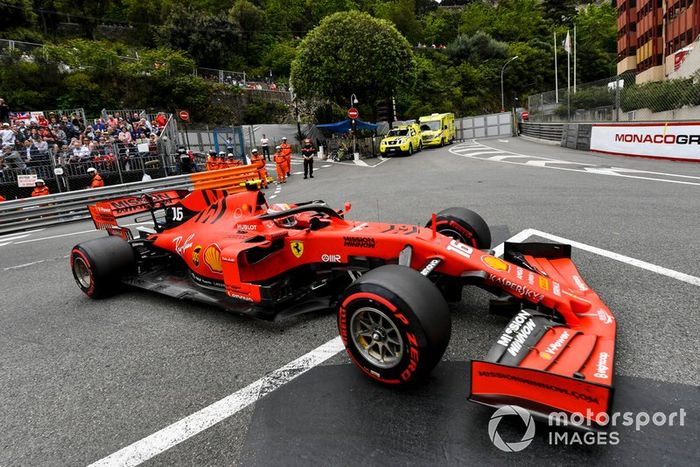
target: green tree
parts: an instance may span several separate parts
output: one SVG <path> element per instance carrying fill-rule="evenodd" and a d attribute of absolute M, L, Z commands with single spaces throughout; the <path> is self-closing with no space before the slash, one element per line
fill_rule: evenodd
<path fill-rule="evenodd" d="M 451 42 L 456 38 L 461 16 L 460 12 L 446 9 L 438 9 L 428 12 L 421 18 L 423 37 L 422 42 L 429 45 L 434 44 L 447 44 Z"/>
<path fill-rule="evenodd" d="M 488 34 L 482 31 L 479 31 L 471 36 L 461 34 L 451 43 L 447 46 L 447 52 L 453 59 L 458 61 L 462 60 L 474 63 L 493 58 L 502 59 L 506 57 L 508 47 L 507 43 L 498 41 L 494 39 Z"/>
<path fill-rule="evenodd" d="M 33 12 L 31 0 L 8 0 L 0 3 L 0 31 L 7 31 L 16 28 L 29 27 L 33 26 L 37 19 L 37 15 Z M 16 38 L 0 33 L 4 36 L 12 39 Z"/>
<path fill-rule="evenodd" d="M 617 46 L 617 10 L 610 4 L 604 3 L 599 5 L 593 4 L 586 6 L 579 11 L 575 19 L 577 27 L 577 59 L 578 65 L 577 70 L 578 74 L 577 78 L 581 83 L 606 78 L 612 76 L 616 73 Z"/>
<path fill-rule="evenodd" d="M 415 13 L 415 0 L 392 0 L 388 1 L 377 2 L 374 8 L 374 16 L 378 18 L 385 19 L 391 21 L 402 34 L 413 44 L 417 43 L 420 39 L 421 35 L 421 24 L 417 19 Z"/>
<path fill-rule="evenodd" d="M 571 25 L 573 19 L 576 14 L 576 0 L 543 0 L 542 5 L 544 17 L 550 20 L 555 24 L 560 25 Z"/>
<path fill-rule="evenodd" d="M 80 24 L 83 31 L 86 36 L 91 39 L 95 39 L 95 34 L 100 18 L 104 17 L 106 13 L 110 10 L 115 3 L 111 0 L 55 0 L 54 4 L 57 9 L 63 13 L 71 17 Z"/>
<path fill-rule="evenodd" d="M 221 14 L 206 14 L 189 6 L 179 6 L 174 8 L 166 23 L 158 28 L 157 41 L 159 45 L 167 48 L 184 50 L 199 66 L 220 68 L 224 67 L 230 54 L 234 54 L 240 43 L 240 37 L 238 33 L 237 26 Z"/>
<path fill-rule="evenodd" d="M 343 107 L 347 107 L 351 94 L 355 93 L 361 102 L 374 104 L 378 99 L 386 99 L 398 91 L 409 89 L 413 86 L 415 78 L 415 60 L 410 45 L 391 23 L 360 12 L 335 13 L 324 19 L 319 26 L 310 32 L 300 45 L 297 57 L 292 64 L 291 75 L 292 83 L 299 97 L 318 97 L 329 100 Z"/>

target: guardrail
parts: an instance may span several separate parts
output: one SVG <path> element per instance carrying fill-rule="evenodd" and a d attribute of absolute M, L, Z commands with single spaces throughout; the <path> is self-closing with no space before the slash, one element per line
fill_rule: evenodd
<path fill-rule="evenodd" d="M 561 142 L 563 131 L 563 124 L 532 123 L 528 122 L 522 122 L 520 130 L 522 135 L 540 140 Z"/>
<path fill-rule="evenodd" d="M 89 217 L 87 205 L 99 201 L 146 192 L 176 189 L 221 189 L 233 192 L 245 190 L 243 183 L 248 182 L 259 183 L 259 165 L 248 165 L 208 172 L 203 172 L 163 178 L 142 182 L 137 182 L 86 190 L 55 194 L 32 198 L 0 202 L 0 234 L 10 233 L 34 228 L 51 226 L 75 220 L 82 220 Z"/>

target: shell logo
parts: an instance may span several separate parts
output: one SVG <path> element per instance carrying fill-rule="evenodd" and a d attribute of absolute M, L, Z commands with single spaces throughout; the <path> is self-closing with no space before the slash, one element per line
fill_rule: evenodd
<path fill-rule="evenodd" d="M 493 256 L 483 256 L 482 261 L 488 266 L 495 270 L 500 271 L 508 271 L 510 267 L 508 263 L 501 259 Z"/>
<path fill-rule="evenodd" d="M 221 273 L 223 272 L 221 256 L 221 251 L 218 245 L 214 244 L 207 247 L 204 252 L 204 261 L 211 271 L 217 273 Z"/>
<path fill-rule="evenodd" d="M 542 351 L 539 354 L 540 357 L 546 360 L 550 360 L 552 357 L 549 353 Z"/>

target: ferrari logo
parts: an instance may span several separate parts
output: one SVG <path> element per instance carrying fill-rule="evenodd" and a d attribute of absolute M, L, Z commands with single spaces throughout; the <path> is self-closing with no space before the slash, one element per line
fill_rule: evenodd
<path fill-rule="evenodd" d="M 293 253 L 296 258 L 300 258 L 303 254 L 304 250 L 304 245 L 302 241 L 292 241 L 290 244 L 292 253 Z"/>

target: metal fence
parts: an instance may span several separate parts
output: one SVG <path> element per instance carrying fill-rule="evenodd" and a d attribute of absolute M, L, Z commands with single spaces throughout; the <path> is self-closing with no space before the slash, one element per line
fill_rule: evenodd
<path fill-rule="evenodd" d="M 577 86 L 575 91 L 564 88 L 558 92 L 550 91 L 528 97 L 529 120 L 533 122 L 564 122 L 629 121 L 652 121 L 691 120 L 700 118 L 700 69 L 692 77 L 637 84 L 635 74 L 625 74 Z"/>
<path fill-rule="evenodd" d="M 108 186 L 137 181 L 147 178 L 158 178 L 178 174 L 179 168 L 172 155 L 156 145 L 147 143 L 124 145 L 120 143 L 110 143 L 93 149 L 88 156 L 78 157 L 67 147 L 64 151 L 51 148 L 48 152 L 35 154 L 29 162 L 16 151 L 6 153 L 0 159 L 0 195 L 9 200 L 29 197 L 34 187 L 32 181 L 39 177 L 44 180 L 51 193 L 57 193 L 84 189 L 90 185 L 91 179 L 88 169 L 95 168 Z"/>

